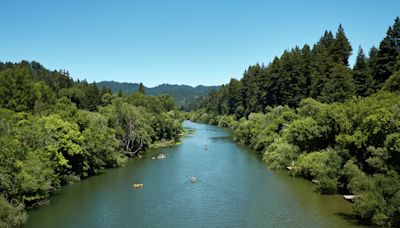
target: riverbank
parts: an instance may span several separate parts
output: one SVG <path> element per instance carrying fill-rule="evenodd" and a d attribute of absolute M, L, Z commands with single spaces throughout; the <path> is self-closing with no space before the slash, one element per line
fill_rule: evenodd
<path fill-rule="evenodd" d="M 184 137 L 188 134 L 193 133 L 193 130 L 189 129 L 183 129 L 178 135 L 178 140 L 172 139 L 174 140 L 162 140 L 154 142 L 148 147 L 152 149 L 157 148 L 162 148 L 169 147 L 182 144 L 183 143 L 182 141 Z"/>
<path fill-rule="evenodd" d="M 201 110 L 191 115 L 192 120 L 208 123 L 233 129 L 235 142 L 248 146 L 262 155 L 262 159 L 272 170 L 287 170 L 291 175 L 301 177 L 316 183 L 315 189 L 322 194 L 331 194 L 352 195 L 356 196 L 353 203 L 355 217 L 362 223 L 384 226 L 400 225 L 398 218 L 400 211 L 398 207 L 400 187 L 399 160 L 398 152 L 400 125 L 397 109 L 399 95 L 392 93 L 380 92 L 369 97 L 363 98 L 354 98 L 343 103 L 324 104 L 310 98 L 303 100 L 298 108 L 294 109 L 287 106 L 277 106 L 273 108 L 268 108 L 265 113 L 252 113 L 246 118 L 237 119 L 232 115 L 214 115 Z"/>
<path fill-rule="evenodd" d="M 148 147 L 152 149 L 155 148 L 161 148 L 170 147 L 176 145 L 178 145 L 182 143 L 181 141 L 169 140 L 160 140 L 162 141 L 158 141 L 153 143 Z"/>
<path fill-rule="evenodd" d="M 140 227 L 281 227 L 289 226 L 306 227 L 353 227 L 353 225 L 337 213 L 351 213 L 351 205 L 339 197 L 320 195 L 314 192 L 311 184 L 299 178 L 292 178 L 285 173 L 272 171 L 266 167 L 256 154 L 228 139 L 232 131 L 214 126 L 185 122 L 185 129 L 195 129 L 183 139 L 183 143 L 179 145 L 160 149 L 151 149 L 140 159 L 136 157 L 128 161 L 124 167 L 108 170 L 102 174 L 63 188 L 53 197 L 51 204 L 29 212 L 29 219 L 26 228 L 31 228 L 64 227 L 132 227 L 132 225 Z M 166 159 L 151 159 L 161 153 L 169 154 Z M 143 183 L 144 187 L 140 189 L 131 188 L 133 183 Z M 192 184 L 189 179 L 194 176 L 198 179 L 198 183 Z M 204 150 L 204 144 L 209 145 L 208 151 Z"/>

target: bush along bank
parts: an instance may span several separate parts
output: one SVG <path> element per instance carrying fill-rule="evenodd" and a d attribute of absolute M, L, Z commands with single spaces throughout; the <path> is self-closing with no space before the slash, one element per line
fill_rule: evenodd
<path fill-rule="evenodd" d="M 123 165 L 129 157 L 144 151 L 152 145 L 161 142 L 178 142 L 182 130 L 182 121 L 173 99 L 167 95 L 153 96 L 147 96 L 143 93 L 139 92 L 128 95 L 114 94 L 107 88 L 99 89 L 95 83 L 91 84 L 85 82 L 73 81 L 65 72 L 49 71 L 37 63 L 24 61 L 20 63 L 0 63 L 0 227 L 17 227 L 22 225 L 26 222 L 27 216 L 25 208 L 35 207 L 47 202 L 52 191 L 64 185 L 96 174 L 104 169 Z"/>
<path fill-rule="evenodd" d="M 247 145 L 263 154 L 263 160 L 273 169 L 289 169 L 291 174 L 309 179 L 316 183 L 319 191 L 324 194 L 343 193 L 355 200 L 354 211 L 360 222 L 382 226 L 393 226 L 400 227 L 400 186 L 399 182 L 400 146 L 399 116 L 400 70 L 400 20 L 398 16 L 380 43 L 379 48 L 372 47 L 367 55 L 359 48 L 354 66 L 349 67 L 349 59 L 353 50 L 341 24 L 335 35 L 327 30 L 317 43 L 285 50 L 280 57 L 275 57 L 268 65 L 256 64 L 248 67 L 240 80 L 232 79 L 216 91 L 211 91 L 208 96 L 197 99 L 195 107 L 201 107 L 188 116 L 195 120 L 234 129 L 234 140 Z"/>
<path fill-rule="evenodd" d="M 360 222 L 384 226 L 400 226 L 400 216 L 400 110 L 400 94 L 385 92 L 380 92 L 370 97 L 351 99 L 343 103 L 324 104 L 310 98 L 302 100 L 298 108 L 294 109 L 287 106 L 277 106 L 273 108 L 267 108 L 266 113 L 252 113 L 246 118 L 235 120 L 235 116 L 215 116 L 205 113 L 200 110 L 189 115 L 192 120 L 232 128 L 235 141 L 249 146 L 253 149 L 263 154 L 263 159 L 271 169 L 289 169 L 290 174 L 312 180 L 317 183 L 316 187 L 321 194 L 333 194 L 338 193 L 355 195 L 354 204 L 354 212 Z"/>

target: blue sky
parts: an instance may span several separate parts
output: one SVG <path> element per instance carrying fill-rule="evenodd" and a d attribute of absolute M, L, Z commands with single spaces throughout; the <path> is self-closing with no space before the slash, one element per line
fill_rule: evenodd
<path fill-rule="evenodd" d="M 90 82 L 94 81 L 111 80 L 123 82 L 142 82 L 147 86 L 154 86 L 164 83 L 196 85 L 217 85 L 228 82 L 231 77 L 240 78 L 247 67 L 258 62 L 268 64 L 276 55 L 280 56 L 284 50 L 299 45 L 314 44 L 327 29 L 335 32 L 341 22 L 356 54 L 359 44 L 367 51 L 373 45 L 377 46 L 385 35 L 388 27 L 392 25 L 396 16 L 400 16 L 400 0 L 356 0 L 324 1 L 311 0 L 297 1 L 267 1 L 245 0 L 241 1 L 197 0 L 145 0 L 141 1 L 99 0 L 71 0 L 65 1 L 43 0 L 14 0 L 1 2 L 0 24 L 1 30 L 0 61 L 36 60 L 49 69 L 67 69 L 74 79 L 86 79 Z M 350 62 L 355 58 L 354 53 Z"/>

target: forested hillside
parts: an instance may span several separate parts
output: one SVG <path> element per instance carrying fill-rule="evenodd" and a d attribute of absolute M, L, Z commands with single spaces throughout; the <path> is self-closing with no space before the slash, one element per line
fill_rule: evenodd
<path fill-rule="evenodd" d="M 396 18 L 394 23 L 388 30 L 378 48 L 372 47 L 366 55 L 361 47 L 358 48 L 355 65 L 351 68 L 348 60 L 353 50 L 341 24 L 336 32 L 327 31 L 314 46 L 306 45 L 285 51 L 266 66 L 258 64 L 249 67 L 240 80 L 233 79 L 227 84 L 222 86 L 218 92 L 213 92 L 204 100 L 203 108 L 190 115 L 193 120 L 216 124 L 234 129 L 235 141 L 248 145 L 263 154 L 264 161 L 273 169 L 289 169 L 291 174 L 309 179 L 316 183 L 319 191 L 324 194 L 342 193 L 355 195 L 354 214 L 361 222 L 381 226 L 400 227 L 400 83 L 400 19 Z"/>
<path fill-rule="evenodd" d="M 61 186 L 96 174 L 102 169 L 123 165 L 127 158 L 144 151 L 153 144 L 177 141 L 182 130 L 176 105 L 172 97 L 167 95 L 157 96 L 147 96 L 139 92 L 127 95 L 112 93 L 110 89 L 100 88 L 95 84 L 89 84 L 85 81 L 73 81 L 67 71 L 49 71 L 36 62 L 23 61 L 19 63 L 0 63 L 0 222 L 0 227 L 12 227 L 22 225 L 26 219 L 25 207 L 31 207 L 45 203 L 50 193 Z"/>
<path fill-rule="evenodd" d="M 179 85 L 163 84 L 152 88 L 146 87 L 142 84 L 136 83 L 123 83 L 112 81 L 103 81 L 98 83 L 99 86 L 104 86 L 111 89 L 115 93 L 120 91 L 125 94 L 133 93 L 138 91 L 141 85 L 144 87 L 144 90 L 147 95 L 158 96 L 156 95 L 167 94 L 174 98 L 179 108 L 185 110 L 192 110 L 198 107 L 192 107 L 196 104 L 196 100 L 201 97 L 205 96 L 211 91 L 217 91 L 219 88 L 219 86 L 203 86 L 201 85 L 194 87 L 186 85 Z"/>
<path fill-rule="evenodd" d="M 330 31 L 326 31 L 317 43 L 311 46 L 306 44 L 302 47 L 297 47 L 284 51 L 281 57 L 276 57 L 271 63 L 266 66 L 258 64 L 249 67 L 243 74 L 243 78 L 239 80 L 233 79 L 227 84 L 222 86 L 218 92 L 213 92 L 205 103 L 207 103 L 207 111 L 211 113 L 234 115 L 237 119 L 246 116 L 253 112 L 264 112 L 267 106 L 286 105 L 297 107 L 302 99 L 310 97 L 325 103 L 342 102 L 354 96 L 365 97 L 378 91 L 383 87 L 384 83 L 396 70 L 395 62 L 399 52 L 400 23 L 398 17 L 393 25 L 388 29 L 387 36 L 383 39 L 378 48 L 372 47 L 366 55 L 361 47 L 358 48 L 356 62 L 352 70 L 349 66 L 348 60 L 353 50 L 345 34 L 343 27 L 340 25 L 335 35 Z"/>

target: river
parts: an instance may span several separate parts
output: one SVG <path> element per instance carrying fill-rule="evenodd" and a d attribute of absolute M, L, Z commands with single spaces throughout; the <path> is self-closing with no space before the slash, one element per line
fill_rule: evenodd
<path fill-rule="evenodd" d="M 75 184 L 68 185 L 55 192 L 51 197 L 51 203 L 28 212 L 29 218 L 26 227 L 52 228 L 57 227 L 252 227 L 351 227 L 356 225 L 346 220 L 344 214 L 351 213 L 351 204 L 337 195 L 326 196 L 316 193 L 314 185 L 306 180 L 291 177 L 285 172 L 270 171 L 261 160 L 259 155 L 243 147 L 236 145 L 231 139 L 229 130 L 209 125 L 185 122 L 184 127 L 194 131 L 185 136 L 182 144 L 167 148 L 153 149 L 149 150 L 142 159 L 138 158 L 131 159 L 124 167 L 108 170 L 97 176 L 91 177 Z M 145 184 L 143 189 L 133 189 L 132 184 L 137 182 Z M 160 153 L 168 153 L 167 159 L 153 159 Z M 192 183 L 188 180 L 194 175 L 199 183 Z M 203 149 L 208 144 L 208 150 Z"/>

